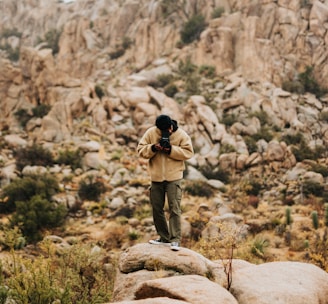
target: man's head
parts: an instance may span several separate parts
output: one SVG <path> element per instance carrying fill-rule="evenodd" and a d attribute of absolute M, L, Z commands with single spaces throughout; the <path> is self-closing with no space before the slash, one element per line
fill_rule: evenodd
<path fill-rule="evenodd" d="M 172 121 L 170 117 L 167 115 L 161 114 L 163 115 L 159 115 L 156 119 L 156 127 L 163 131 L 170 129 L 172 125 Z"/>

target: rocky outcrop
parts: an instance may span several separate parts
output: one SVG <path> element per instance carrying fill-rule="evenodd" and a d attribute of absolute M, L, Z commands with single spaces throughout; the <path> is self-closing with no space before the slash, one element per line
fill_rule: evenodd
<path fill-rule="evenodd" d="M 146 244 L 138 244 L 128 249 L 121 254 L 119 261 L 119 270 L 114 288 L 113 303 L 165 303 L 168 297 L 174 301 L 178 300 L 184 303 L 221 303 L 232 304 L 236 303 L 245 304 L 259 303 L 263 304 L 288 303 L 327 303 L 328 292 L 325 287 L 328 283 L 328 274 L 314 265 L 297 262 L 272 262 L 259 265 L 255 265 L 237 260 L 232 260 L 233 271 L 231 288 L 228 290 L 224 288 L 226 283 L 226 276 L 223 269 L 222 261 L 213 262 L 187 248 L 183 248 L 178 252 L 172 252 L 169 247 L 162 245 L 157 246 Z"/>

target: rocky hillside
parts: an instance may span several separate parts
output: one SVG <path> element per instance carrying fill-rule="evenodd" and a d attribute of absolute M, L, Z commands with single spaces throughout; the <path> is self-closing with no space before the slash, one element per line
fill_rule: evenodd
<path fill-rule="evenodd" d="M 253 250 L 235 252 L 240 258 L 258 263 L 273 261 L 308 261 L 328 271 L 327 243 L 324 232 L 328 224 L 328 189 L 327 185 L 328 145 L 328 67 L 326 63 L 328 54 L 328 1 L 193 0 L 117 1 L 107 0 L 46 1 L 38 0 L 1 0 L 0 5 L 0 78 L 1 184 L 2 190 L 16 179 L 33 174 L 51 173 L 60 181 L 60 191 L 52 198 L 59 204 L 63 204 L 71 210 L 64 237 L 77 235 L 101 242 L 109 249 L 124 249 L 137 242 L 144 242 L 155 235 L 149 211 L 147 189 L 149 182 L 146 162 L 137 157 L 135 149 L 139 138 L 161 112 L 170 115 L 192 136 L 195 155 L 187 164 L 183 218 L 184 246 L 197 250 L 209 258 L 218 258 L 201 241 L 207 239 L 215 243 L 224 223 L 235 223 L 239 233 Z M 63 151 L 78 151 L 81 162 L 77 167 L 67 164 L 40 165 L 37 161 L 23 165 L 17 158 L 17 151 L 34 145 L 49 150 L 55 158 Z M 83 200 L 78 193 L 79 183 L 92 175 L 105 186 L 106 190 L 97 200 Z"/>

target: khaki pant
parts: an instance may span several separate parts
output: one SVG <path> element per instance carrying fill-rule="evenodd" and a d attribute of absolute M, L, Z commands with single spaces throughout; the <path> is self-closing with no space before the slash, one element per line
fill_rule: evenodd
<path fill-rule="evenodd" d="M 153 219 L 156 230 L 162 241 L 169 242 L 180 242 L 181 238 L 181 211 L 180 206 L 182 194 L 181 183 L 182 179 L 170 182 L 166 181 L 162 182 L 152 182 L 150 190 L 150 202 L 152 206 L 153 212 Z M 165 200 L 165 196 L 167 196 L 168 205 L 169 209 L 169 224 L 168 226 L 164 211 Z"/>

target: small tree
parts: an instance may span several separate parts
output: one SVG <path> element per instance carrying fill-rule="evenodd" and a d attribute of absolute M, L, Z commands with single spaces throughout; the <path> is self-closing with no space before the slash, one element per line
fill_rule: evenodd
<path fill-rule="evenodd" d="M 61 226 L 64 223 L 67 212 L 66 206 L 62 205 L 56 205 L 55 203 L 43 198 L 39 195 L 34 195 L 28 202 L 20 201 L 16 202 L 16 211 L 12 218 L 12 224 L 19 226 L 23 234 L 26 238 L 28 242 L 32 242 L 33 243 L 41 240 L 43 236 L 44 229 L 49 229 Z"/>
<path fill-rule="evenodd" d="M 181 39 L 183 43 L 188 44 L 198 39 L 199 39 L 200 35 L 205 28 L 206 28 L 207 24 L 206 24 L 204 16 L 200 15 L 195 15 L 189 19 L 184 25 L 183 28 L 180 33 Z"/>

